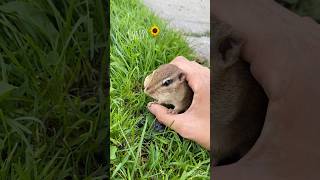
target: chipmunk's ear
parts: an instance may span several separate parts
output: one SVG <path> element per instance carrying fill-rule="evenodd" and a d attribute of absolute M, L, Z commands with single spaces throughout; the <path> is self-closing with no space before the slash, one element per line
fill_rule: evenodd
<path fill-rule="evenodd" d="M 229 36 L 224 37 L 215 43 L 218 43 L 216 47 L 217 49 L 217 56 L 219 56 L 220 57 L 214 60 L 221 61 L 223 61 L 218 63 L 225 65 L 223 66 L 228 67 L 232 65 L 238 61 L 240 56 L 240 53 L 243 42 L 241 39 L 233 35 L 229 35 Z"/>
<path fill-rule="evenodd" d="M 181 82 L 185 81 L 186 77 L 184 73 L 182 72 L 181 71 L 178 75 L 178 80 Z"/>
<path fill-rule="evenodd" d="M 244 39 L 240 38 L 241 36 L 237 33 L 239 32 L 234 31 L 230 25 L 224 23 L 219 21 L 217 18 L 213 18 L 213 24 L 214 24 L 212 37 L 213 35 L 213 47 L 211 55 L 212 54 L 213 58 L 211 58 L 212 60 L 213 67 L 217 66 L 228 67 L 232 65 L 239 60 L 242 45 L 244 44 Z"/>

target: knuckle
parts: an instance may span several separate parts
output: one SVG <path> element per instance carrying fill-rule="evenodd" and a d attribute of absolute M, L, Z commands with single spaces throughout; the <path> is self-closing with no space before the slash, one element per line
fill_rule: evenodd
<path fill-rule="evenodd" d="M 195 65 L 200 65 L 195 61 L 191 61 L 192 64 Z"/>
<path fill-rule="evenodd" d="M 178 56 L 175 58 L 180 59 L 185 59 L 185 57 L 183 56 Z"/>
<path fill-rule="evenodd" d="M 303 16 L 302 19 L 303 19 L 310 22 L 315 22 L 314 19 L 308 16 Z"/>
<path fill-rule="evenodd" d="M 182 56 L 178 56 L 173 60 L 176 61 L 184 61 L 185 59 L 186 58 Z"/>

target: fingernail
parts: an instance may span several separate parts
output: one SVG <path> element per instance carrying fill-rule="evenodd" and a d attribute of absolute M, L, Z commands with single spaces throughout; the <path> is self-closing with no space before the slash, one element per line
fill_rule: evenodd
<path fill-rule="evenodd" d="M 149 102 L 147 105 L 148 108 L 150 108 L 153 103 L 154 102 Z"/>

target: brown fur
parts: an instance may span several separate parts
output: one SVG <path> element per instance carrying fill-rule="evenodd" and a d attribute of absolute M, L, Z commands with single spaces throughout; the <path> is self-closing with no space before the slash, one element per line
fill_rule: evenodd
<path fill-rule="evenodd" d="M 240 58 L 240 51 L 243 41 L 228 25 L 215 21 L 213 24 L 213 58 L 211 63 L 213 67 L 213 83 L 211 91 L 212 97 L 211 99 L 213 108 L 212 115 L 213 119 L 212 140 L 213 144 L 211 150 L 214 164 L 219 165 L 229 164 L 238 160 L 247 153 L 254 144 L 259 136 L 264 123 L 268 100 L 263 90 L 250 73 L 250 65 Z"/>
<path fill-rule="evenodd" d="M 144 83 L 145 93 L 158 101 L 157 103 L 166 105 L 170 104 L 174 106 L 174 110 L 178 113 L 184 112 L 191 104 L 193 96 L 193 92 L 185 79 L 185 75 L 183 71 L 175 65 L 169 64 L 165 64 L 158 67 L 153 73 L 146 77 Z M 174 81 L 167 87 L 162 85 L 163 80 L 167 79 L 168 77 Z"/>

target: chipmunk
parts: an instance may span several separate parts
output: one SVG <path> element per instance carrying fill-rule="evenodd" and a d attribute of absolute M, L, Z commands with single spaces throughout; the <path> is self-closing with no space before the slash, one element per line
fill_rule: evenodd
<path fill-rule="evenodd" d="M 237 161 L 249 151 L 260 135 L 264 123 L 268 101 L 267 97 L 263 89 L 254 78 L 250 71 L 250 65 L 240 57 L 240 51 L 244 42 L 230 26 L 215 20 L 213 24 L 213 44 L 212 53 L 213 57 L 211 63 L 213 67 L 211 95 L 212 113 L 212 143 L 211 151 L 214 165 L 226 165 Z"/>
<path fill-rule="evenodd" d="M 156 103 L 164 105 L 173 105 L 175 109 L 168 109 L 168 113 L 181 113 L 188 109 L 191 104 L 193 97 L 193 92 L 186 81 L 186 77 L 183 71 L 175 65 L 171 64 L 165 64 L 160 66 L 149 75 L 145 78 L 144 85 L 144 92 L 156 100 Z"/>

